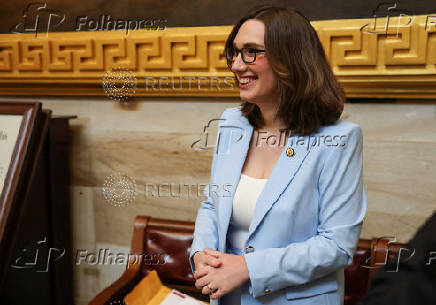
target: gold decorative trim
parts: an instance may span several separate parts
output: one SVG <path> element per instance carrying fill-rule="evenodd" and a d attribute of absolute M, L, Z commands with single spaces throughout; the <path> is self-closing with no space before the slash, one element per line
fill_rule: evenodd
<path fill-rule="evenodd" d="M 87 96 L 104 95 L 102 80 L 107 71 L 119 67 L 130 70 L 136 76 L 137 86 L 134 96 L 239 96 L 238 90 L 233 82 L 233 74 L 228 71 L 225 59 L 220 54 L 232 26 L 168 28 L 156 31 L 144 30 L 131 31 L 128 35 L 123 31 L 72 32 L 50 33 L 36 37 L 32 34 L 0 34 L 0 95 L 38 95 Z M 436 16 L 419 15 L 388 18 L 316 21 L 312 22 L 322 42 L 332 68 L 348 97 L 436 98 Z"/>

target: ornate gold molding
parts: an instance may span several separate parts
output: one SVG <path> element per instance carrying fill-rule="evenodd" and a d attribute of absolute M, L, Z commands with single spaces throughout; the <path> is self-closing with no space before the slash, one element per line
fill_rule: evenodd
<path fill-rule="evenodd" d="M 128 35 L 123 31 L 70 32 L 41 34 L 36 37 L 32 34 L 0 34 L 0 95 L 103 95 L 102 78 L 108 70 L 120 67 L 128 69 L 136 76 L 137 84 L 135 96 L 238 96 L 238 90 L 232 82 L 233 74 L 228 71 L 225 60 L 220 55 L 231 26 L 168 28 L 156 31 L 144 30 L 131 31 Z M 335 74 L 349 97 L 436 98 L 436 16 L 404 16 L 391 18 L 316 21 L 312 22 L 324 46 L 326 54 Z M 373 27 L 377 20 L 377 28 Z"/>

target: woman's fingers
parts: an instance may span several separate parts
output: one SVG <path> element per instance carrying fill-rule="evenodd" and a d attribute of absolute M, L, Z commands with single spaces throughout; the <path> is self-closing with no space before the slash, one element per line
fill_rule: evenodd
<path fill-rule="evenodd" d="M 207 274 L 209 270 L 208 265 L 204 264 L 200 264 L 200 268 L 197 269 L 194 273 L 194 278 L 197 280 L 206 275 L 208 275 Z"/>
<path fill-rule="evenodd" d="M 205 257 L 205 262 L 206 264 L 216 268 L 220 266 L 222 262 L 221 260 L 215 257 L 208 255 L 206 256 Z"/>
<path fill-rule="evenodd" d="M 206 263 L 211 266 L 215 267 L 219 267 L 220 266 L 222 262 L 220 259 L 222 252 L 217 251 L 205 248 L 203 251 L 206 255 Z"/>
<path fill-rule="evenodd" d="M 203 250 L 205 254 L 211 255 L 217 257 L 215 258 L 219 258 L 219 257 L 222 253 L 222 252 L 206 248 Z"/>
<path fill-rule="evenodd" d="M 210 283 L 210 276 L 209 272 L 212 267 L 209 266 L 205 266 L 205 267 L 195 271 L 194 278 L 195 276 L 196 280 L 195 284 L 196 288 L 201 289 L 206 285 Z"/>
<path fill-rule="evenodd" d="M 212 292 L 207 285 L 205 286 L 204 286 L 202 290 L 202 294 L 207 294 L 211 295 L 212 293 Z M 215 287 L 214 289 L 216 289 Z M 215 291 L 216 293 L 216 290 Z"/>
<path fill-rule="evenodd" d="M 222 264 L 222 260 L 218 258 L 220 253 L 222 252 L 214 251 L 218 253 L 215 253 L 207 254 L 204 250 L 201 256 L 197 258 L 196 270 L 194 273 L 194 278 L 197 280 L 206 275 L 210 269 L 206 267 L 212 267 L 217 268 L 221 266 Z M 202 287 L 196 287 L 199 289 Z"/>

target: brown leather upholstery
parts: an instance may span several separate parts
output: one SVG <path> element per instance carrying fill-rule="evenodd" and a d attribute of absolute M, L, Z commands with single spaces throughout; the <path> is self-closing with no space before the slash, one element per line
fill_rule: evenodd
<path fill-rule="evenodd" d="M 371 252 L 371 241 L 364 239 L 360 239 L 353 258 L 353 263 L 345 269 L 345 286 L 344 301 L 344 305 L 349 305 L 356 304 L 359 299 L 364 295 L 367 289 L 369 281 L 369 269 L 364 268 L 361 266 L 365 266 L 367 258 L 370 258 Z"/>
<path fill-rule="evenodd" d="M 143 255 L 142 259 L 132 258 L 122 277 L 95 297 L 89 304 L 91 305 L 104 304 L 108 305 L 115 304 L 122 304 L 121 300 L 140 280 L 152 270 L 156 270 L 163 284 L 176 289 L 199 299 L 209 302 L 209 297 L 194 287 L 195 280 L 188 261 L 190 248 L 193 238 L 194 222 L 161 219 L 142 216 L 138 216 L 135 220 L 131 251 L 132 254 Z M 375 238 L 371 240 L 360 239 L 354 256 L 353 263 L 345 269 L 345 294 L 344 305 L 354 305 L 365 293 L 374 272 L 380 268 L 386 259 L 387 252 L 389 259 L 395 259 L 402 244 L 389 243 L 384 239 Z"/>

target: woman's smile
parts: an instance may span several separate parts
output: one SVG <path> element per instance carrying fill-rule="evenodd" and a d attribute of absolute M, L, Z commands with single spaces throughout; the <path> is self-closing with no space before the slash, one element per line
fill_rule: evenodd
<path fill-rule="evenodd" d="M 258 78 L 255 76 L 251 76 L 249 77 L 241 77 L 238 79 L 239 83 L 239 88 L 244 89 L 248 88 L 254 85 L 256 82 Z"/>
<path fill-rule="evenodd" d="M 240 91 L 240 96 L 241 100 L 261 105 L 269 104 L 278 102 L 278 91 L 277 86 L 278 80 L 271 66 L 265 53 L 257 53 L 255 62 L 245 63 L 242 59 L 242 52 L 235 57 L 230 69 L 236 76 L 238 80 Z M 263 22 L 255 19 L 250 19 L 243 23 L 240 28 L 233 41 L 234 45 L 237 49 L 248 48 L 259 50 L 265 50 L 264 36 L 265 34 L 265 26 Z"/>

